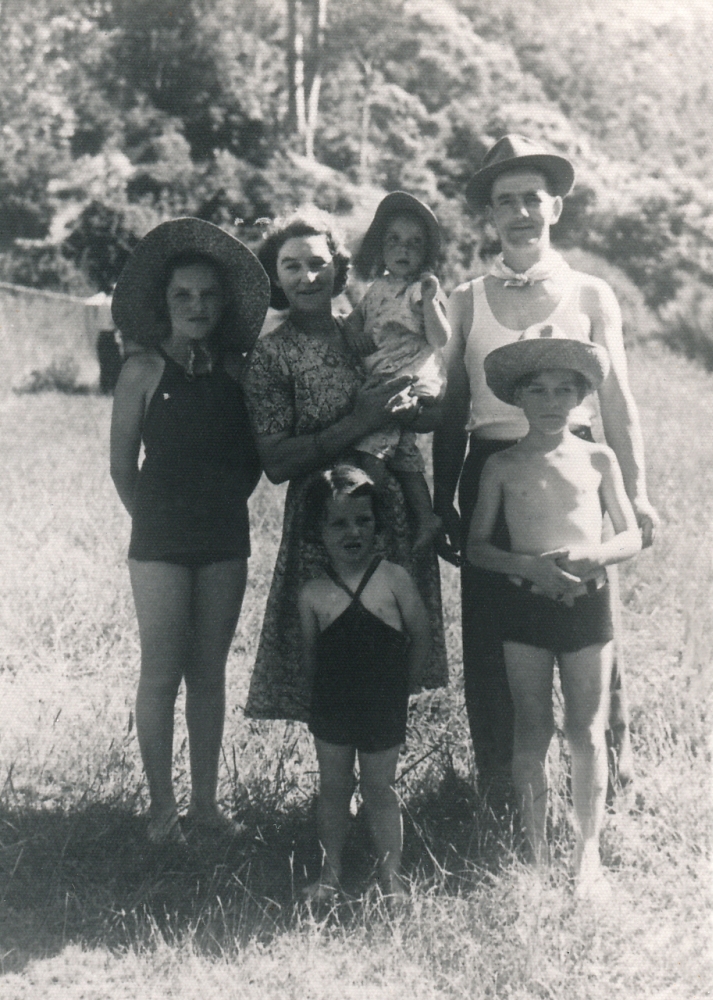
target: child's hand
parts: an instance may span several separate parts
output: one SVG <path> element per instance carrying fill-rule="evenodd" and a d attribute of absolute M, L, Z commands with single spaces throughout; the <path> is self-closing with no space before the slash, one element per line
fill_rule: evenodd
<path fill-rule="evenodd" d="M 421 289 L 422 299 L 431 301 L 434 300 L 439 291 L 440 287 L 438 279 L 433 273 L 427 271 L 420 274 Z"/>
<path fill-rule="evenodd" d="M 557 555 L 556 561 L 558 566 L 564 571 L 577 577 L 584 582 L 595 577 L 601 572 L 603 565 L 599 556 L 599 546 L 574 546 L 569 549 L 560 551 Z"/>
<path fill-rule="evenodd" d="M 576 590 L 582 584 L 582 579 L 568 568 L 560 564 L 560 560 L 566 560 L 568 550 L 554 550 L 537 556 L 533 556 L 531 568 L 527 575 L 530 580 L 548 596 L 555 600 L 565 597 Z"/>

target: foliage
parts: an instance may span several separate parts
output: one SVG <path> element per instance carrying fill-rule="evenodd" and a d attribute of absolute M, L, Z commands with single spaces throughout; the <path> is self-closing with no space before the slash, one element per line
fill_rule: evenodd
<path fill-rule="evenodd" d="M 6 252 L 4 271 L 45 287 L 76 287 L 75 272 L 50 265 L 50 253 L 29 246 L 27 239 L 58 245 L 94 288 L 110 288 L 134 238 L 163 218 L 192 213 L 225 225 L 275 214 L 307 197 L 351 219 L 378 189 L 408 188 L 433 203 L 444 223 L 446 257 L 442 274 L 450 285 L 474 269 L 493 238 L 464 206 L 463 185 L 492 141 L 509 129 L 540 137 L 576 160 L 579 180 L 555 235 L 560 246 L 589 248 L 619 266 L 642 287 L 648 304 L 658 310 L 675 296 L 684 271 L 713 273 L 713 202 L 706 183 L 713 172 L 713 155 L 705 127 L 711 112 L 713 73 L 708 56 L 713 40 L 713 20 L 693 4 L 687 18 L 673 8 L 656 23 L 640 19 L 634 6 L 610 0 L 607 11 L 595 0 L 578 5 L 576 17 L 558 0 L 441 0 L 357 0 L 329 3 L 314 162 L 306 162 L 301 137 L 289 133 L 286 52 L 286 7 L 283 0 L 175 0 L 40 0 L 32 6 L 3 0 L 0 17 L 5 43 L 0 73 L 0 107 L 4 143 L 0 153 L 0 253 Z M 305 19 L 311 12 L 311 0 L 302 0 Z"/>

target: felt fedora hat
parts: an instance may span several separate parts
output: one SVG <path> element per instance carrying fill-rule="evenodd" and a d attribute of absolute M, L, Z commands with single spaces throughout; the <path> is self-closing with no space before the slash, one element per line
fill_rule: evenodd
<path fill-rule="evenodd" d="M 381 258 L 385 229 L 390 220 L 400 215 L 414 215 L 422 222 L 425 228 L 428 242 L 428 258 L 435 263 L 440 252 L 441 244 L 441 235 L 438 221 L 433 211 L 424 203 L 414 196 L 404 191 L 395 191 L 386 195 L 378 205 L 373 219 L 362 240 L 358 251 L 353 261 L 355 269 L 361 277 L 368 278 L 371 268 Z"/>
<path fill-rule="evenodd" d="M 123 336 L 145 346 L 156 346 L 170 334 L 168 320 L 163 315 L 161 298 L 165 294 L 166 266 L 176 255 L 198 253 L 215 261 L 226 283 L 230 302 L 228 326 L 223 330 L 223 346 L 228 349 L 243 352 L 249 351 L 257 339 L 268 308 L 270 292 L 269 280 L 257 257 L 241 242 L 217 226 L 197 218 L 185 217 L 165 222 L 152 229 L 136 246 L 120 274 L 112 299 L 112 317 Z"/>
<path fill-rule="evenodd" d="M 597 390 L 608 374 L 610 363 L 608 353 L 605 348 L 593 342 L 567 338 L 561 328 L 549 322 L 545 322 L 528 327 L 519 339 L 492 351 L 483 359 L 487 384 L 497 398 L 514 406 L 515 391 L 521 379 L 530 374 L 553 369 L 574 370 L 583 376 L 591 391 Z"/>
<path fill-rule="evenodd" d="M 466 197 L 472 208 L 483 210 L 489 202 L 493 182 L 500 174 L 512 170 L 531 170 L 543 173 L 550 182 L 552 193 L 563 197 L 570 192 L 574 183 L 575 172 L 572 163 L 563 156 L 553 153 L 539 143 L 517 134 L 510 134 L 500 138 L 486 154 L 479 169 L 471 178 L 466 186 Z"/>

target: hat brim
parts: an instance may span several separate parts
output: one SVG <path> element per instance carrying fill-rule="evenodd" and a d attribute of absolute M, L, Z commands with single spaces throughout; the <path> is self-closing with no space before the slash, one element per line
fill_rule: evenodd
<path fill-rule="evenodd" d="M 145 346 L 155 346 L 165 339 L 170 332 L 167 321 L 157 316 L 156 305 L 168 261 L 177 254 L 190 253 L 202 254 L 216 261 L 228 284 L 228 292 L 233 305 L 230 316 L 235 320 L 223 331 L 222 344 L 225 349 L 245 353 L 251 349 L 259 336 L 269 304 L 270 286 L 268 277 L 256 256 L 242 243 L 219 227 L 200 219 L 187 217 L 165 222 L 150 231 L 135 248 L 119 276 L 112 300 L 112 317 L 123 336 Z"/>
<path fill-rule="evenodd" d="M 574 184 L 575 174 L 574 168 L 570 161 L 556 154 L 543 153 L 509 157 L 482 168 L 475 173 L 467 184 L 465 192 L 467 200 L 472 207 L 480 211 L 484 210 L 490 201 L 491 189 L 496 178 L 505 172 L 530 170 L 543 173 L 549 181 L 552 194 L 564 197 L 571 191 Z"/>
<path fill-rule="evenodd" d="M 424 224 L 430 249 L 430 256 L 434 261 L 439 257 L 441 246 L 441 235 L 439 223 L 433 211 L 424 203 L 414 196 L 404 191 L 395 191 L 386 195 L 378 205 L 373 219 L 362 240 L 355 262 L 355 268 L 359 269 L 358 263 L 360 259 L 373 262 L 380 259 L 385 228 L 389 221 L 398 215 L 414 215 Z M 370 276 L 361 272 L 360 276 L 367 278 Z"/>
<path fill-rule="evenodd" d="M 547 370 L 572 370 L 582 374 L 592 392 L 598 389 L 606 378 L 609 370 L 609 357 L 607 351 L 599 345 L 584 341 L 561 338 L 533 338 L 514 342 L 496 349 L 488 354 L 484 360 L 484 366 L 487 384 L 497 398 L 511 405 L 515 405 L 515 394 L 518 384 L 526 375 Z"/>

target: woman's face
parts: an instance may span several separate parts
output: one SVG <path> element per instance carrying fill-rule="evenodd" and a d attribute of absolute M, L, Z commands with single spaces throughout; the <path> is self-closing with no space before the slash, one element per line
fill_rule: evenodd
<path fill-rule="evenodd" d="M 200 340 L 206 339 L 214 330 L 221 317 L 225 302 L 225 298 L 218 272 L 208 263 L 197 263 L 176 267 L 167 286 L 166 297 L 172 337 L 183 339 Z"/>
<path fill-rule="evenodd" d="M 313 234 L 288 239 L 281 247 L 278 253 L 276 267 L 278 285 L 284 293 L 292 310 L 307 313 L 331 312 L 331 302 L 335 278 L 335 267 L 332 254 L 325 234 Z"/>

